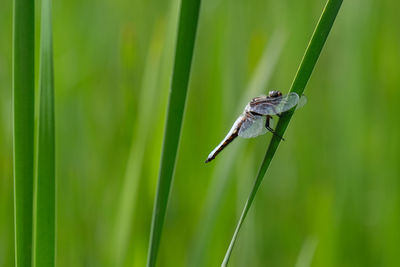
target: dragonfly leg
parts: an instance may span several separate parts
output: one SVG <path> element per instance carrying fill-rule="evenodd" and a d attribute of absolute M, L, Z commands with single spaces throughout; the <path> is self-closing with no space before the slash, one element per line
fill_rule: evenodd
<path fill-rule="evenodd" d="M 267 130 L 271 132 L 272 134 L 278 137 L 283 141 L 286 140 L 283 137 L 277 134 L 276 134 L 275 130 L 270 127 L 270 121 L 271 117 L 269 116 L 266 117 L 266 122 L 265 126 Z"/>

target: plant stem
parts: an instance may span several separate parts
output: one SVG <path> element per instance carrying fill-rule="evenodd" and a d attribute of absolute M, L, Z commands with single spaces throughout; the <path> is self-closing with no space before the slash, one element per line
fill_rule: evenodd
<path fill-rule="evenodd" d="M 53 61 L 52 36 L 51 0 L 43 0 L 42 5 L 41 28 L 41 37 L 40 76 L 40 80 L 39 84 L 40 90 L 39 128 L 38 139 L 37 162 L 37 172 L 35 196 L 35 208 L 36 214 L 35 218 L 34 239 L 34 266 L 41 267 L 50 267 L 55 265 L 55 129 L 54 106 L 54 84 Z"/>
<path fill-rule="evenodd" d="M 343 0 L 328 0 L 323 12 L 318 22 L 298 70 L 291 86 L 290 92 L 295 92 L 301 96 L 310 77 L 333 24 L 341 6 Z M 294 108 L 291 111 L 284 113 L 282 117 L 280 118 L 276 128 L 276 135 L 273 135 L 262 163 L 255 182 L 245 205 L 229 246 L 222 264 L 222 266 L 226 266 L 228 262 L 239 231 L 248 212 L 251 206 L 260 185 L 274 155 L 281 140 L 279 136 L 283 136 L 286 129 L 294 112 Z"/>
<path fill-rule="evenodd" d="M 147 266 L 155 266 L 156 260 L 161 238 L 171 186 L 176 160 L 186 99 L 187 92 L 197 28 L 200 5 L 201 0 L 182 0 L 178 25 L 178 33 L 176 47 L 172 81 L 169 99 L 166 123 L 160 167 L 156 196 L 153 213 L 149 248 Z"/>
<path fill-rule="evenodd" d="M 34 1 L 30 0 L 14 0 L 13 17 L 13 121 L 13 134 L 14 178 L 14 216 L 15 238 L 15 266 L 20 267 L 31 266 L 32 242 L 33 175 L 34 158 Z"/>

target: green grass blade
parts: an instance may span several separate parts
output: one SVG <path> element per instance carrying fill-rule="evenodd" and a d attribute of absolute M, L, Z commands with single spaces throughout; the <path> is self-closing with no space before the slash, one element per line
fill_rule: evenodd
<path fill-rule="evenodd" d="M 35 190 L 35 212 L 36 210 L 34 233 L 34 266 L 46 267 L 55 265 L 55 140 L 54 97 L 53 51 L 52 48 L 52 31 L 51 0 L 43 0 L 42 5 L 41 28 L 40 67 L 40 79 L 39 83 L 40 91 L 40 100 L 38 136 L 37 163 L 37 174 Z"/>
<path fill-rule="evenodd" d="M 291 87 L 290 91 L 301 95 L 309 79 L 323 47 L 343 1 L 341 0 L 329 0 L 326 5 L 319 21 L 316 27 L 296 75 Z M 277 135 L 274 135 L 271 140 L 257 176 L 255 183 L 246 202 L 229 246 L 222 264 L 222 266 L 226 266 L 228 262 L 239 231 L 253 201 L 260 185 L 279 144 L 281 139 L 276 136 L 283 136 L 285 131 L 294 112 L 293 110 L 284 114 L 279 121 L 276 128 Z"/>
<path fill-rule="evenodd" d="M 13 101 L 14 137 L 13 141 L 14 151 L 14 213 L 15 235 L 15 266 L 31 266 L 32 242 L 33 175 L 34 158 L 34 1 L 28 0 L 14 0 L 13 19 Z"/>
<path fill-rule="evenodd" d="M 197 28 L 200 5 L 201 0 L 182 0 L 178 25 L 178 31 L 171 88 L 169 99 L 166 123 L 160 167 L 156 196 L 153 213 L 147 266 L 155 266 L 156 260 L 161 238 L 167 206 L 175 165 L 177 152 L 178 148 L 186 98 L 192 59 Z"/>

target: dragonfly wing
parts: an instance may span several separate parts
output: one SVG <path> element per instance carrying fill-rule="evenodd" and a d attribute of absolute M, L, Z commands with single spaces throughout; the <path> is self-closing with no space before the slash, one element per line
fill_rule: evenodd
<path fill-rule="evenodd" d="M 253 138 L 266 133 L 267 129 L 265 128 L 266 118 L 263 116 L 254 116 L 250 117 L 247 117 L 242 124 L 239 131 L 238 135 L 244 138 Z"/>
<path fill-rule="evenodd" d="M 303 94 L 300 98 L 296 107 L 296 109 L 302 108 L 307 102 L 307 97 Z"/>
<path fill-rule="evenodd" d="M 265 97 L 264 99 L 250 103 L 249 111 L 252 112 L 264 115 L 274 115 L 282 113 L 289 110 L 298 104 L 299 100 L 298 93 L 292 92 L 284 96 L 274 97 L 273 98 L 269 97 Z"/>

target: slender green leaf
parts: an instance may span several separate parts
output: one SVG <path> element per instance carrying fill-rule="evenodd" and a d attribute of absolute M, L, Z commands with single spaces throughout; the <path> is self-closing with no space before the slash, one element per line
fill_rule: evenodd
<path fill-rule="evenodd" d="M 186 98 L 194 47 L 197 28 L 200 5 L 201 0 L 182 0 L 178 25 L 178 33 L 176 46 L 171 89 L 169 99 L 166 123 L 160 167 L 156 196 L 153 213 L 147 266 L 155 266 L 156 260 L 161 238 L 167 206 L 175 165 L 178 148 Z"/>
<path fill-rule="evenodd" d="M 304 56 L 291 86 L 290 92 L 295 92 L 301 96 L 309 79 L 323 47 L 343 1 L 341 0 L 329 0 L 326 5 L 319 21 L 318 22 Z M 278 123 L 276 129 L 277 135 L 274 135 L 271 140 L 257 176 L 256 180 L 244 207 L 222 264 L 222 266 L 226 266 L 228 262 L 239 231 L 253 201 L 260 185 L 279 144 L 281 140 L 278 136 L 283 136 L 285 131 L 294 112 L 294 108 L 292 110 L 283 114 Z"/>
<path fill-rule="evenodd" d="M 51 0 L 42 0 L 42 7 L 41 26 L 40 79 L 39 83 L 40 91 L 40 100 L 38 136 L 37 163 L 37 173 L 35 191 L 35 210 L 36 214 L 35 218 L 34 241 L 34 266 L 46 267 L 55 265 L 55 140 L 54 97 L 53 51 L 52 50 L 52 29 Z"/>
<path fill-rule="evenodd" d="M 15 265 L 19 267 L 31 265 L 32 243 L 33 174 L 34 158 L 34 1 L 30 0 L 14 0 L 13 19 L 13 101 L 14 137 L 13 141 L 14 149 L 14 212 L 15 236 Z"/>

